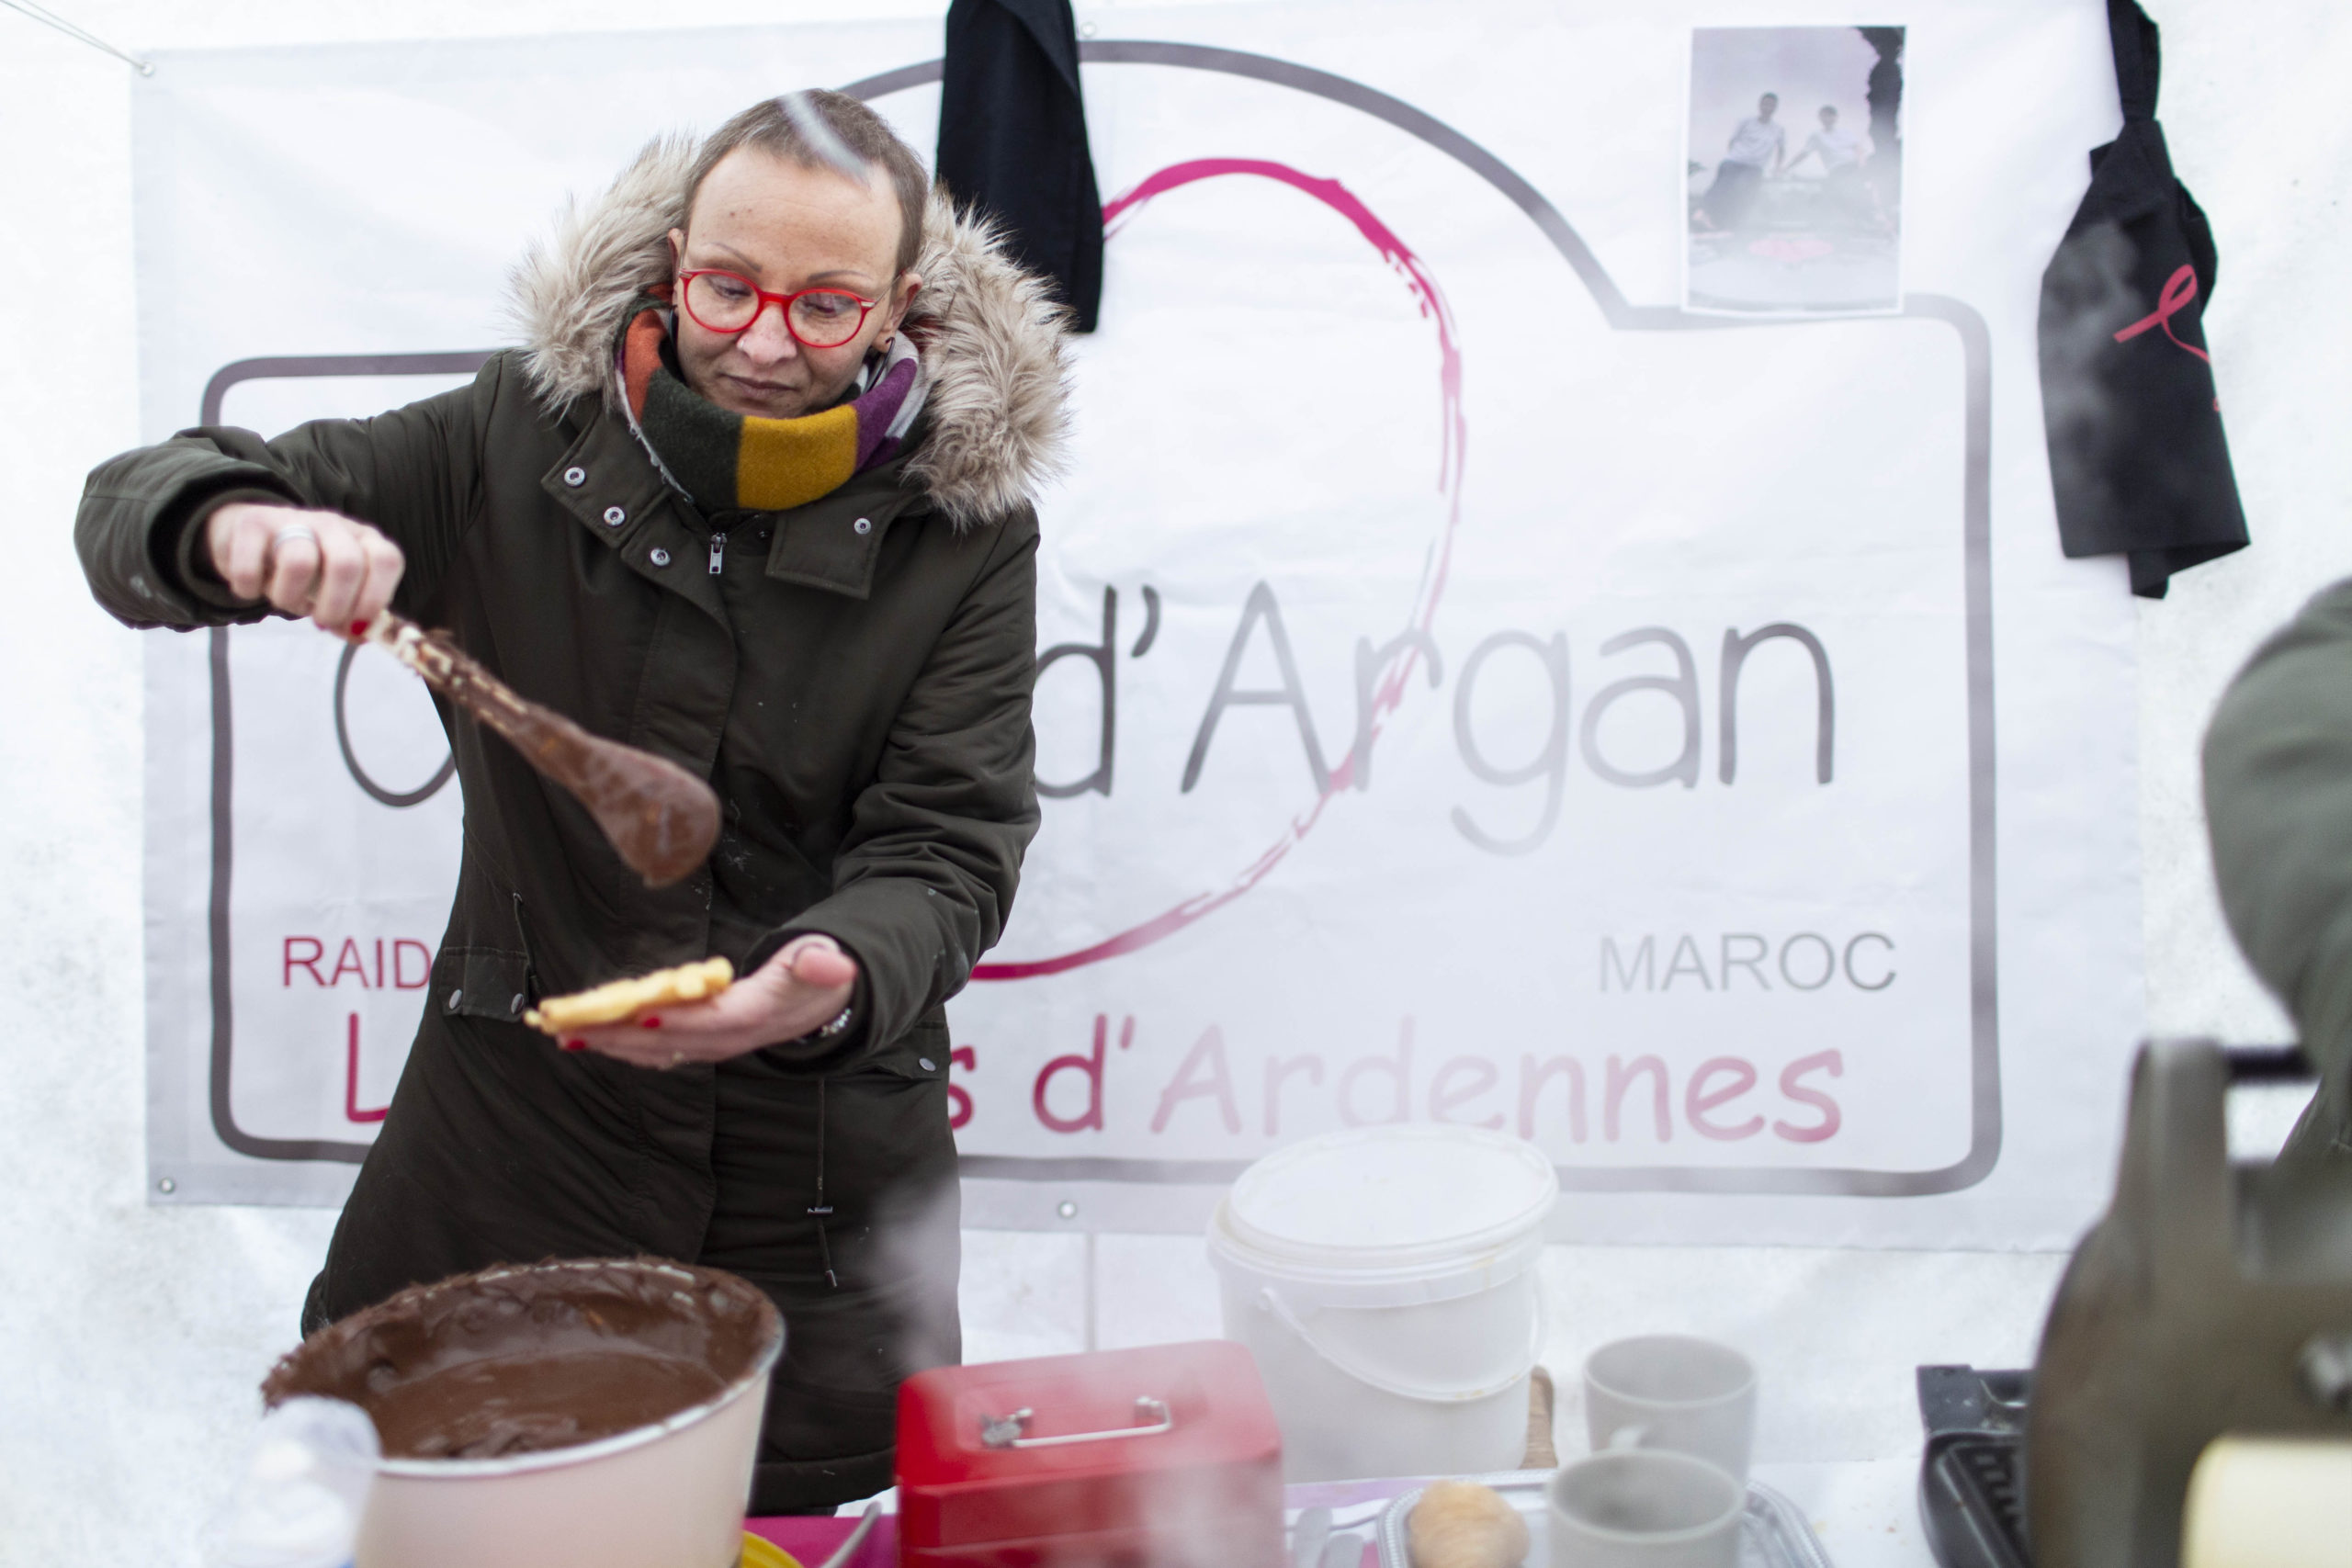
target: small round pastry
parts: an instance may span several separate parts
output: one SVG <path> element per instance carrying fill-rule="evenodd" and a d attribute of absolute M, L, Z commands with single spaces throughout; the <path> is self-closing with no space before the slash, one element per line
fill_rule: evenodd
<path fill-rule="evenodd" d="M 1490 1488 L 1457 1480 L 1440 1480 L 1424 1489 L 1408 1521 L 1408 1535 L 1413 1568 L 1520 1568 L 1530 1549 L 1530 1534 L 1525 1521 L 1506 1499 Z"/>

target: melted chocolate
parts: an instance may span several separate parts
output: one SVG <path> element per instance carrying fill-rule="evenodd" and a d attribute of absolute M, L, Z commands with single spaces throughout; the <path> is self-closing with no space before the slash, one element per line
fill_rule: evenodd
<path fill-rule="evenodd" d="M 368 1409 L 386 1451 L 407 1457 L 479 1459 L 566 1447 L 651 1424 L 715 1397 L 726 1385 L 708 1369 L 680 1359 L 624 1351 L 577 1350 L 459 1362 L 394 1385 L 375 1397 Z"/>
<path fill-rule="evenodd" d="M 594 735 L 565 716 L 520 696 L 460 649 L 447 632 L 426 632 L 387 612 L 368 633 L 435 689 L 510 741 L 537 771 L 581 799 L 624 862 L 654 887 L 680 881 L 706 862 L 720 832 L 720 807 L 708 784 L 664 758 Z"/>
<path fill-rule="evenodd" d="M 783 1331 L 774 1306 L 754 1286 L 721 1271 L 640 1259 L 500 1268 L 409 1290 L 317 1332 L 275 1367 L 261 1390 L 270 1406 L 296 1394 L 319 1394 L 356 1404 L 370 1414 L 387 1458 L 483 1459 L 575 1446 L 650 1425 L 707 1401 L 754 1370 Z"/>

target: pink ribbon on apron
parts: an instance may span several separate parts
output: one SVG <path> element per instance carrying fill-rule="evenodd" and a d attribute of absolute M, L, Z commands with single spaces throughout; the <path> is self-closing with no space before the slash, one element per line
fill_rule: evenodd
<path fill-rule="evenodd" d="M 2154 328 L 2160 328 L 2177 345 L 2211 365 L 2211 357 L 2206 352 L 2181 340 L 2170 326 L 2170 320 L 2197 298 L 2199 288 L 2193 266 L 2184 264 L 2168 279 L 2160 293 L 2156 310 L 2148 316 L 2115 333 L 2114 340 L 2120 343 L 2128 341 Z"/>

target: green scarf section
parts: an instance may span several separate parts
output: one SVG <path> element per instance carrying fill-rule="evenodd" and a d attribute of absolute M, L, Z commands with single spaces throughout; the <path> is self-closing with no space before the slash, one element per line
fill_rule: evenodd
<path fill-rule="evenodd" d="M 706 512 L 786 510 L 822 498 L 862 471 L 896 457 L 924 400 L 927 384 L 919 353 L 901 333 L 886 354 L 868 356 L 855 397 L 825 410 L 789 420 L 748 416 L 724 410 L 687 387 L 671 362 L 668 306 L 650 296 L 641 301 L 624 331 L 618 355 L 627 404 L 634 426 L 672 481 Z"/>

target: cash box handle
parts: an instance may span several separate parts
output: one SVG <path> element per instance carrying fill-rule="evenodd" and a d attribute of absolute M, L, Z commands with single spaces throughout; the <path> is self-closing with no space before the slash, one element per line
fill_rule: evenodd
<path fill-rule="evenodd" d="M 1076 1444 L 1163 1434 L 1173 1429 L 1172 1411 L 1166 1401 L 1141 1395 L 1134 1402 L 1140 1424 L 1125 1427 L 1041 1438 L 1021 1436 L 1035 1412 L 1023 1407 L 1006 1416 L 983 1417 L 981 1438 L 983 1445 L 991 1449 L 1027 1449 Z"/>

